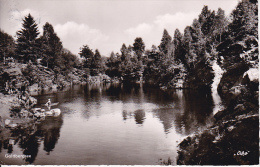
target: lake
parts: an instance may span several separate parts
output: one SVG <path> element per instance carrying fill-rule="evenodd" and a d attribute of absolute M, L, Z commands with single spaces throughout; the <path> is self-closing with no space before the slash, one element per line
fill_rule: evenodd
<path fill-rule="evenodd" d="M 172 164 L 176 164 L 177 150 L 178 143 L 187 136 L 203 129 L 212 124 L 214 103 L 211 93 L 200 92 L 189 90 L 170 90 L 164 91 L 157 88 L 139 85 L 111 84 L 90 84 L 86 85 L 77 85 L 60 92 L 43 94 L 35 96 L 38 101 L 37 107 L 44 107 L 40 104 L 45 104 L 49 98 L 54 102 L 60 102 L 55 108 L 61 108 L 62 114 L 57 118 L 49 117 L 43 121 L 34 123 L 30 128 L 13 132 L 11 137 L 14 143 L 12 148 L 8 148 L 8 141 L 4 141 L 4 143 L 0 150 L 0 157 L 1 163 L 10 164 L 58 165 L 136 165 L 157 165 L 165 161 L 171 160 Z M 11 155 L 30 155 L 30 157 L 18 158 L 7 158 L 4 156 Z"/>

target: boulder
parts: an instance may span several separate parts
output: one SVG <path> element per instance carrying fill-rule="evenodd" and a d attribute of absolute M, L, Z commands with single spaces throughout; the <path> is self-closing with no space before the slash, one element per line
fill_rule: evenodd
<path fill-rule="evenodd" d="M 37 112 L 41 111 L 41 108 L 32 108 L 32 110 L 30 110 L 34 113 L 38 113 Z"/>
<path fill-rule="evenodd" d="M 39 91 L 39 87 L 38 83 L 36 83 L 30 86 L 29 87 L 29 91 L 31 92 L 35 92 Z"/>
<path fill-rule="evenodd" d="M 15 123 L 13 123 L 8 126 L 12 129 L 13 129 L 17 127 L 19 125 Z"/>
<path fill-rule="evenodd" d="M 250 80 L 250 81 L 255 82 L 259 82 L 259 69 L 257 68 L 250 68 L 249 70 L 244 73 L 243 77 L 245 77 L 247 74 L 248 76 Z"/>
<path fill-rule="evenodd" d="M 7 119 L 5 121 L 5 125 L 8 126 L 11 122 L 11 120 Z"/>

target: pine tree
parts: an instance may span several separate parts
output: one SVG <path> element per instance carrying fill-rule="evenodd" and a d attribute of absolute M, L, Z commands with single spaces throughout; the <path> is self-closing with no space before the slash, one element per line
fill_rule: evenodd
<path fill-rule="evenodd" d="M 198 20 L 196 19 L 194 19 L 191 29 L 191 35 L 192 39 L 190 49 L 190 54 L 192 57 L 193 66 L 195 66 L 196 62 L 200 61 L 200 59 L 202 59 L 205 53 L 205 41 L 203 37 L 203 34 L 201 30 L 201 26 Z"/>
<path fill-rule="evenodd" d="M 129 76 L 131 73 L 133 69 L 131 58 L 131 51 L 132 47 L 131 46 L 127 47 L 125 46 L 127 45 L 123 44 L 120 50 L 121 52 L 120 58 L 118 63 L 119 71 L 120 75 L 124 77 L 125 78 L 129 77 Z"/>
<path fill-rule="evenodd" d="M 202 10 L 201 14 L 199 15 L 199 19 L 198 20 L 201 25 L 202 25 L 206 22 L 208 17 L 210 16 L 211 12 L 212 11 L 208 10 L 208 6 L 206 5 L 205 5 Z"/>
<path fill-rule="evenodd" d="M 92 50 L 93 49 L 90 49 L 88 45 L 84 45 L 81 49 L 79 55 L 86 60 L 84 60 L 84 65 L 82 65 L 86 68 L 91 68 L 91 63 L 94 56 L 94 54 Z"/>
<path fill-rule="evenodd" d="M 160 51 L 165 55 L 169 54 L 169 49 L 172 41 L 172 37 L 171 37 L 166 29 L 165 28 L 163 34 L 160 45 L 158 46 Z"/>
<path fill-rule="evenodd" d="M 176 29 L 174 35 L 173 43 L 174 45 L 175 50 L 174 51 L 175 60 L 179 61 L 183 63 L 185 63 L 185 52 L 184 52 L 182 40 L 183 36 L 180 32 L 179 29 Z"/>
<path fill-rule="evenodd" d="M 17 54 L 19 59 L 23 62 L 30 62 L 28 61 L 36 62 L 37 56 L 38 51 L 39 53 L 39 48 L 40 48 L 38 39 L 37 38 L 39 34 L 38 28 L 36 23 L 33 17 L 29 14 L 27 15 L 29 16 L 25 16 L 24 20 L 23 18 L 22 30 L 21 30 L 17 32 L 17 37 L 16 54 Z"/>
<path fill-rule="evenodd" d="M 96 69 L 100 68 L 101 58 L 101 57 L 100 53 L 98 49 L 96 49 L 95 52 L 94 57 L 93 57 L 91 66 L 92 68 L 96 68 Z"/>
<path fill-rule="evenodd" d="M 139 61 L 140 61 L 145 50 L 145 45 L 141 37 L 137 37 L 135 40 L 134 44 L 133 45 L 133 49 L 137 56 L 138 60 Z"/>
<path fill-rule="evenodd" d="M 121 61 L 125 61 L 125 60 L 128 55 L 128 50 L 125 44 L 123 44 L 120 50 L 121 52 Z"/>
<path fill-rule="evenodd" d="M 247 0 L 243 0 L 245 1 L 239 2 L 235 10 L 231 14 L 232 18 L 232 22 L 228 26 L 228 31 L 224 34 L 226 38 L 218 45 L 217 50 L 219 53 L 219 57 L 223 56 L 224 60 L 223 61 L 223 67 L 226 68 L 231 65 L 235 63 L 243 63 L 247 64 L 247 67 L 258 63 L 258 4 L 254 2 Z"/>
<path fill-rule="evenodd" d="M 218 10 L 214 20 L 213 25 L 214 29 L 212 31 L 212 37 L 215 38 L 215 42 L 216 40 L 220 42 L 222 41 L 222 32 L 223 34 L 226 30 L 227 32 L 227 27 L 229 22 L 228 21 L 228 20 L 225 15 L 225 11 L 220 8 L 218 8 Z"/>
<path fill-rule="evenodd" d="M 214 23 L 215 15 L 215 11 L 212 11 L 208 17 L 207 17 L 205 22 L 204 22 L 202 26 L 201 24 L 201 30 L 203 34 L 207 37 L 211 38 L 212 34 L 211 34 L 213 27 L 212 27 Z"/>
<path fill-rule="evenodd" d="M 192 49 L 191 51 L 192 39 L 191 32 L 191 28 L 192 27 L 188 26 L 184 29 L 183 44 L 184 48 L 185 52 L 184 51 L 185 57 L 185 61 L 184 65 L 185 64 L 187 69 L 190 69 L 191 67 L 192 62 L 193 60 L 191 55 Z"/>
<path fill-rule="evenodd" d="M 48 67 L 53 68 L 55 64 L 59 64 L 57 62 L 60 60 L 56 60 L 60 57 L 57 55 L 60 55 L 63 48 L 62 43 L 60 40 L 60 39 L 54 31 L 53 26 L 47 22 L 43 27 L 43 36 L 40 37 L 42 45 L 41 50 L 42 48 L 42 63 Z"/>
<path fill-rule="evenodd" d="M 258 20 L 258 9 L 257 4 L 251 3 L 250 1 L 246 0 L 239 3 L 236 8 L 231 14 L 233 18 L 232 17 L 232 22 L 229 26 L 229 31 L 232 32 L 230 31 L 235 32 L 231 35 L 237 36 L 238 39 L 238 36 L 242 37 L 243 35 L 244 34 L 257 35 L 258 31 L 257 32 Z"/>
<path fill-rule="evenodd" d="M 106 70 L 106 74 L 110 76 L 111 77 L 115 77 L 117 76 L 118 78 L 119 74 L 119 62 L 118 58 L 114 52 L 111 52 L 110 56 L 107 61 L 106 65 L 108 69 Z"/>
<path fill-rule="evenodd" d="M 101 57 L 100 53 L 98 49 L 96 49 L 93 57 L 91 63 L 90 67 L 91 67 L 90 71 L 92 76 L 96 75 L 101 72 Z"/>

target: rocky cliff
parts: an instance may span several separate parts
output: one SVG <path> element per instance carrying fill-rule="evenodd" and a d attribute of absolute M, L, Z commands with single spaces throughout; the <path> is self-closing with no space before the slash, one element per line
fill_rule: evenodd
<path fill-rule="evenodd" d="M 22 85 L 26 83 L 28 88 L 28 91 L 33 92 L 35 92 L 43 90 L 48 90 L 50 89 L 55 90 L 74 84 L 78 84 L 86 82 L 86 79 L 84 70 L 82 70 L 74 68 L 67 73 L 58 73 L 44 66 L 40 65 L 36 65 L 28 63 L 29 64 L 24 64 L 12 62 L 12 63 L 4 64 L 6 65 L 1 64 L 2 72 L 0 72 L 1 82 L 1 89 L 2 91 L 6 91 L 11 88 L 15 91 L 20 89 Z"/>
<path fill-rule="evenodd" d="M 179 155 L 177 160 L 177 164 L 184 165 L 251 165 L 259 163 L 259 106 L 258 98 L 259 96 L 258 84 L 259 86 L 258 72 L 258 68 L 245 68 L 245 66 L 241 64 L 237 64 L 230 67 L 227 72 L 224 73 L 218 88 L 220 94 L 225 103 L 225 109 L 215 114 L 215 123 L 212 127 L 193 136 L 188 137 L 179 144 Z"/>

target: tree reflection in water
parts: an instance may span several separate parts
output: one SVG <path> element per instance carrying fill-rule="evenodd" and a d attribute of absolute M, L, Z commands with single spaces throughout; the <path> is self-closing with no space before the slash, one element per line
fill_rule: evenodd
<path fill-rule="evenodd" d="M 122 116 L 124 121 L 127 120 L 127 111 L 125 110 L 122 111 Z"/>
<path fill-rule="evenodd" d="M 181 92 L 171 92 L 173 101 L 172 100 L 173 105 L 165 105 L 165 107 L 153 111 L 161 121 L 165 129 L 165 133 L 169 133 L 170 129 L 174 126 L 177 133 L 184 135 L 188 135 L 196 131 L 202 130 L 199 127 L 203 127 L 211 122 L 212 122 L 212 111 L 213 103 L 211 93 L 195 91 L 196 90 L 185 90 Z"/>
<path fill-rule="evenodd" d="M 60 136 L 60 129 L 62 125 L 63 122 L 61 117 L 57 117 L 59 118 L 48 118 L 41 124 L 39 128 L 41 129 L 44 139 L 44 149 L 47 153 L 48 155 L 54 149 L 57 142 Z"/>
<path fill-rule="evenodd" d="M 204 125 L 208 125 L 212 116 L 212 106 L 213 108 L 211 93 L 188 90 L 168 90 L 164 91 L 154 87 L 136 85 L 114 84 L 92 84 L 84 86 L 74 87 L 64 92 L 59 92 L 55 94 L 37 96 L 38 104 L 44 104 L 49 97 L 54 102 L 59 102 L 58 107 L 63 110 L 61 117 L 55 118 L 49 117 L 39 123 L 32 123 L 9 134 L 6 131 L 6 138 L 0 138 L 2 146 L 1 154 L 2 158 L 7 152 L 14 154 L 21 153 L 32 156 L 24 160 L 28 163 L 34 163 L 39 164 L 46 161 L 46 157 L 50 159 L 48 163 L 58 164 L 68 162 L 70 159 L 66 161 L 48 155 L 56 154 L 60 156 L 69 157 L 73 160 L 77 159 L 79 154 L 89 154 L 93 161 L 82 159 L 80 163 L 86 162 L 90 164 L 100 162 L 99 159 L 104 160 L 104 156 L 109 157 L 106 152 L 103 155 L 103 149 L 109 152 L 118 146 L 118 142 L 124 143 L 126 147 L 132 148 L 136 144 L 138 148 L 144 145 L 138 145 L 140 138 L 136 138 L 135 134 L 142 133 L 149 145 L 162 139 L 161 143 L 168 143 L 170 147 L 173 140 L 180 136 L 184 136 L 199 130 Z M 63 115 L 66 123 L 68 119 L 69 125 L 64 126 L 63 137 L 65 138 L 60 139 L 61 127 L 63 123 Z M 119 137 L 115 138 L 115 142 L 113 142 L 114 136 L 109 135 L 110 129 L 113 132 L 121 132 L 125 130 L 123 134 L 119 133 Z M 69 149 L 73 150 L 72 153 L 67 151 L 62 151 L 64 142 L 70 144 Z M 168 147 L 163 146 L 159 148 L 157 153 L 168 155 L 165 151 Z M 120 147 L 111 157 L 121 155 Z M 9 143 L 9 139 L 14 140 L 16 144 L 13 145 L 13 150 Z M 108 163 L 121 162 L 121 160 L 112 160 L 106 159 Z M 102 148 L 100 148 L 100 142 L 95 140 L 102 136 Z M 79 131 L 71 131 L 71 125 L 77 127 Z M 66 140 L 72 136 L 71 134 L 79 137 L 72 140 Z M 130 143 L 125 144 L 126 137 L 132 139 Z M 63 145 L 57 146 L 58 140 L 62 140 Z M 77 121 L 81 121 L 86 125 L 81 130 L 82 124 Z M 117 122 L 121 125 L 122 121 L 125 126 L 117 126 Z M 153 147 L 144 147 L 150 149 L 153 153 Z M 136 154 L 135 148 L 131 155 Z M 8 161 L 9 164 L 17 163 Z M 103 136 L 107 132 L 107 138 Z M 156 137 L 152 137 L 148 135 L 156 135 Z M 83 129 L 86 134 L 82 135 Z M 132 160 L 139 165 L 138 161 Z M 73 143 L 77 146 L 73 148 Z M 90 144 L 85 144 L 80 143 L 92 143 Z M 110 127 L 108 131 L 106 127 Z M 17 150 L 17 146 L 21 148 Z"/>
<path fill-rule="evenodd" d="M 153 111 L 156 115 L 157 119 L 158 117 L 160 121 L 163 125 L 164 129 L 164 131 L 166 134 L 170 132 L 170 131 L 173 126 L 174 122 L 176 118 L 176 114 L 173 109 L 165 108 L 167 109 L 157 109 Z"/>
<path fill-rule="evenodd" d="M 139 109 L 135 111 L 134 112 L 125 110 L 122 111 L 122 116 L 124 121 L 126 121 L 127 119 L 131 119 L 134 115 L 134 117 L 136 124 L 142 125 L 144 123 L 145 117 L 145 111 L 141 109 Z"/>
<path fill-rule="evenodd" d="M 31 156 L 26 158 L 25 161 L 31 164 L 32 163 L 34 162 L 36 157 L 37 157 L 38 151 L 40 144 L 38 140 L 38 136 L 36 132 L 35 134 L 28 136 L 28 137 L 22 145 L 24 146 L 22 148 L 24 149 L 23 154 L 26 155 L 31 155 Z"/>
<path fill-rule="evenodd" d="M 126 121 L 128 119 L 129 119 L 133 118 L 134 114 L 134 112 L 126 110 L 123 110 L 122 113 L 123 120 Z"/>
<path fill-rule="evenodd" d="M 177 133 L 184 135 L 188 135 L 196 131 L 202 130 L 199 127 L 205 127 L 205 125 L 210 125 L 213 121 L 213 117 L 212 113 L 213 109 L 213 101 L 212 97 L 211 92 L 207 92 L 192 90 L 170 90 L 164 91 L 147 87 L 144 87 L 143 91 L 145 95 L 142 101 L 156 104 L 160 107 L 152 110 L 155 115 L 160 121 L 163 125 L 165 133 L 169 133 L 172 128 L 174 127 Z M 135 118 L 139 118 L 145 117 L 145 111 L 137 110 L 135 113 Z M 143 123 L 143 119 L 136 119 L 136 122 Z"/>
<path fill-rule="evenodd" d="M 136 124 L 143 124 L 143 123 L 145 119 L 145 112 L 144 111 L 139 109 L 140 110 L 137 110 L 134 112 Z"/>
<path fill-rule="evenodd" d="M 110 92 L 124 103 L 132 102 L 132 100 L 137 103 L 145 103 L 158 104 L 157 108 L 151 110 L 160 121 L 163 125 L 165 133 L 169 133 L 172 128 L 174 127 L 177 133 L 184 135 L 188 135 L 196 131 L 202 130 L 199 128 L 209 125 L 213 122 L 212 118 L 213 102 L 211 92 L 207 92 L 192 90 L 169 90 L 165 91 L 147 86 L 145 87 L 132 86 L 126 85 L 127 86 L 116 87 L 114 86 L 106 90 L 109 96 Z M 145 119 L 145 112 L 149 111 L 141 109 L 134 111 L 122 110 L 122 116 L 124 121 L 134 116 L 136 123 L 142 125 Z M 133 97 L 139 98 L 135 100 Z"/>
<path fill-rule="evenodd" d="M 184 90 L 183 93 L 182 109 L 183 111 L 175 115 L 175 121 L 176 131 L 181 134 L 184 135 L 188 135 L 194 132 L 199 131 L 201 127 L 205 127 L 205 125 L 210 125 L 213 121 L 213 114 L 212 116 L 213 108 L 213 100 L 210 92 L 204 92 L 193 90 Z"/>
<path fill-rule="evenodd" d="M 52 150 L 53 151 L 58 140 L 60 135 L 60 131 L 63 121 L 61 116 L 55 118 L 51 117 L 47 118 L 43 121 L 39 123 L 34 123 L 26 124 L 18 129 L 12 130 L 10 131 L 10 135 L 5 140 L 0 142 L 0 151 L 2 148 L 2 143 L 4 149 L 7 149 L 7 153 L 11 154 L 13 151 L 13 146 L 17 144 L 23 151 L 21 152 L 25 155 L 30 155 L 30 157 L 26 157 L 25 160 L 26 163 L 32 164 L 35 160 L 37 156 L 41 142 L 43 141 L 44 146 L 44 150 L 49 154 Z"/>
<path fill-rule="evenodd" d="M 13 145 L 11 144 L 9 144 L 8 147 L 8 152 L 9 154 L 12 153 L 13 149 Z"/>

